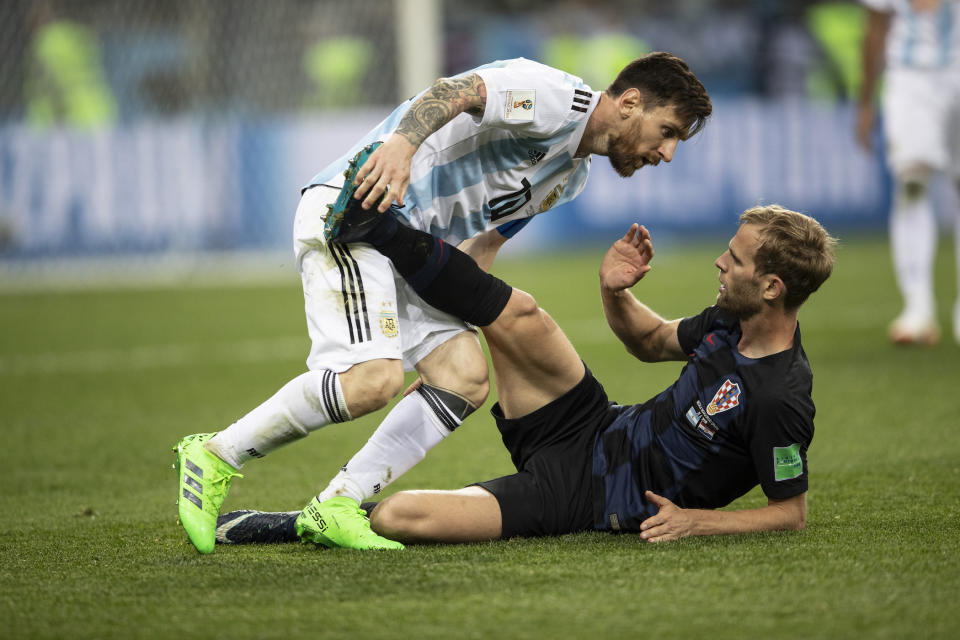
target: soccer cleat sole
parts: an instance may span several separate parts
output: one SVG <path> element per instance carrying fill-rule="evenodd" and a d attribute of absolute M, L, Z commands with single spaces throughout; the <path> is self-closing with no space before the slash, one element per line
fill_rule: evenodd
<path fill-rule="evenodd" d="M 354 185 L 354 180 L 359 170 L 366 162 L 372 154 L 383 142 L 375 142 L 366 146 L 349 161 L 348 167 L 344 172 L 344 184 L 337 199 L 332 205 L 328 205 L 328 213 L 324 226 L 324 237 L 329 242 L 337 239 L 347 209 L 350 205 L 358 185 Z"/>

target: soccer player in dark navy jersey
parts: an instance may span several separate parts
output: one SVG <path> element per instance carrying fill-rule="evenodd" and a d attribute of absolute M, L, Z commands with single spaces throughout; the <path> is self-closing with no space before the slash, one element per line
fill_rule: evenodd
<path fill-rule="evenodd" d="M 426 234 L 401 226 L 387 213 L 363 237 L 388 257 L 428 303 L 483 327 L 497 380 L 498 402 L 491 410 L 518 472 L 455 491 L 402 491 L 382 501 L 370 514 L 372 528 L 381 535 L 405 542 L 459 542 L 566 533 L 590 529 L 636 532 L 653 543 L 687 536 L 801 529 L 805 526 L 808 479 L 807 452 L 814 433 L 811 369 L 801 343 L 798 315 L 801 304 L 831 275 L 835 240 L 812 218 L 773 204 L 745 211 L 726 251 L 715 262 L 721 283 L 715 305 L 692 317 L 667 321 L 639 301 L 629 290 L 647 274 L 654 251 L 648 231 L 636 224 L 608 250 L 599 269 L 603 307 L 610 328 L 634 357 L 647 362 L 674 360 L 687 362 L 675 383 L 642 405 L 613 405 L 559 327 L 528 293 L 512 288 L 482 270 L 465 255 Z M 755 509 L 718 510 L 760 484 L 769 504 Z"/>
<path fill-rule="evenodd" d="M 400 492 L 384 500 L 371 514 L 372 525 L 381 535 L 407 542 L 485 540 L 515 536 L 548 535 L 588 529 L 636 531 L 650 541 L 665 541 L 685 536 L 804 528 L 808 479 L 807 453 L 813 434 L 812 373 L 801 343 L 797 314 L 802 303 L 827 279 L 833 267 L 833 238 L 812 218 L 774 205 L 746 210 L 726 251 L 715 261 L 721 283 L 715 305 L 690 318 L 667 321 L 644 305 L 629 291 L 649 270 L 654 251 L 648 231 L 635 225 L 607 251 L 600 268 L 603 307 L 610 327 L 632 355 L 644 361 L 683 360 L 687 362 L 675 384 L 644 404 L 626 407 L 611 404 L 556 323 L 526 293 L 509 287 L 455 257 L 409 264 L 414 237 L 404 231 L 374 235 L 375 246 L 394 260 L 403 275 L 419 277 L 421 293 L 432 304 L 471 320 L 486 321 L 483 329 L 491 354 L 499 396 L 493 411 L 518 473 L 456 491 Z M 759 484 L 767 497 L 768 505 L 757 509 L 718 510 Z M 493 299 L 504 305 L 494 321 L 487 321 Z"/>
<path fill-rule="evenodd" d="M 668 389 L 643 405 L 618 409 L 615 419 L 601 432 L 594 446 L 594 472 L 604 488 L 602 499 L 597 495 L 598 509 L 595 527 L 639 531 L 644 520 L 656 514 L 662 502 L 645 499 L 645 489 L 690 508 L 713 508 L 726 505 L 759 484 L 770 499 L 783 500 L 802 494 L 807 489 L 806 452 L 813 435 L 814 406 L 811 398 L 812 374 L 796 329 L 791 349 L 758 358 L 746 357 L 736 349 L 743 335 L 738 319 L 719 307 L 712 307 L 697 316 L 681 321 L 677 328 L 678 344 L 690 357 L 678 380 Z"/>

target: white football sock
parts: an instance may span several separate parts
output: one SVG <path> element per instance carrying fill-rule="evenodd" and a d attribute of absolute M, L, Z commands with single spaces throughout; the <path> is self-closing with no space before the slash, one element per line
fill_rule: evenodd
<path fill-rule="evenodd" d="M 428 387 L 421 386 L 418 390 L 402 399 L 389 413 L 367 442 L 351 459 L 318 497 L 321 502 L 334 497 L 347 496 L 359 502 L 376 494 L 423 459 L 428 451 L 445 439 L 462 421 L 451 413 L 440 401 L 435 392 Z"/>
<path fill-rule="evenodd" d="M 928 322 L 933 320 L 935 311 L 933 292 L 933 262 L 936 248 L 937 224 L 929 197 L 908 198 L 898 192 L 895 197 L 890 224 L 892 255 L 897 282 L 903 297 L 904 307 L 902 318 L 911 322 Z"/>
<path fill-rule="evenodd" d="M 344 400 L 338 374 L 328 370 L 318 370 L 305 373 L 287 383 L 276 394 L 208 441 L 206 448 L 237 469 L 252 458 L 259 458 L 289 442 L 305 437 L 311 432 L 333 422 L 343 422 L 351 419 Z"/>

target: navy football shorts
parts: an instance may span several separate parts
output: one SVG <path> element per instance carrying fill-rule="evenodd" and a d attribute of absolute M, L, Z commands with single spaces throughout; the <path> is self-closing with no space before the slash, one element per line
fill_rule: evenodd
<path fill-rule="evenodd" d="M 595 488 L 592 470 L 593 450 L 596 435 L 613 420 L 616 414 L 602 386 L 587 368 L 584 378 L 564 395 L 532 413 L 517 419 L 504 419 L 498 403 L 491 409 L 505 445 L 511 456 L 518 473 L 476 484 L 491 492 L 498 501 L 502 516 L 502 538 L 556 535 L 594 528 L 594 491 L 603 492 L 602 486 Z"/>

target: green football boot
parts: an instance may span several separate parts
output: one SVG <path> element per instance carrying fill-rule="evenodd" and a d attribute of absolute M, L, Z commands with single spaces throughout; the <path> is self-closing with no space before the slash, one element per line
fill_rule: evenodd
<path fill-rule="evenodd" d="M 179 477 L 178 504 L 180 521 L 190 540 L 200 553 L 210 554 L 214 549 L 218 515 L 233 477 L 243 477 L 233 467 L 206 450 L 203 446 L 215 433 L 187 435 L 172 449 L 176 454 L 175 468 Z"/>
<path fill-rule="evenodd" d="M 401 550 L 405 548 L 403 544 L 380 536 L 372 531 L 366 513 L 355 500 L 347 497 L 335 497 L 321 503 L 315 496 L 298 517 L 295 523 L 295 533 L 305 542 L 311 542 L 332 548 L 338 547 L 363 550 L 380 549 Z"/>
<path fill-rule="evenodd" d="M 341 227 L 348 209 L 353 211 L 363 219 L 369 225 L 380 215 L 376 207 L 366 210 L 362 209 L 360 202 L 352 199 L 358 185 L 354 184 L 354 180 L 360 168 L 364 165 L 371 155 L 382 143 L 375 142 L 366 146 L 351 159 L 344 173 L 344 184 L 337 199 L 332 205 L 328 205 L 328 214 L 324 223 L 324 236 L 327 241 L 337 241 L 343 243 L 353 242 L 359 234 L 351 228 L 351 234 L 343 233 Z"/>

